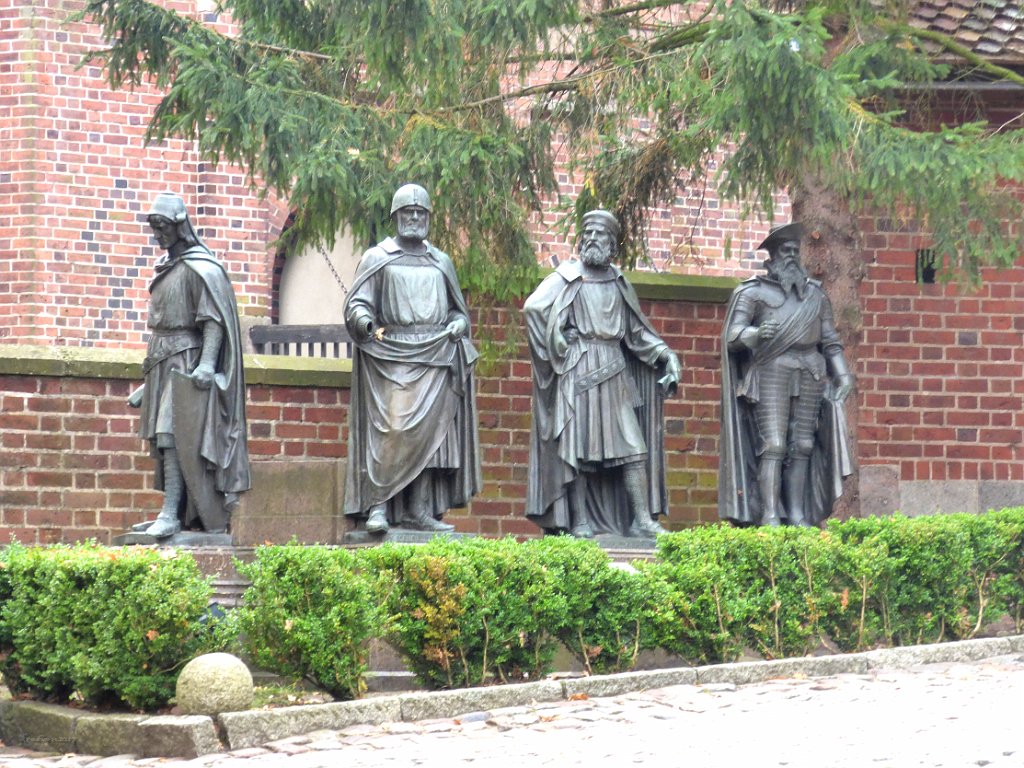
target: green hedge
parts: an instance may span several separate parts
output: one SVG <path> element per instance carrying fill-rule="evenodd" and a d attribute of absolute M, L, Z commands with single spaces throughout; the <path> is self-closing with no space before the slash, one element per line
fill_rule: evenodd
<path fill-rule="evenodd" d="M 1021 607 L 1024 602 L 1024 508 L 979 515 L 946 515 L 913 519 L 900 516 L 831 522 L 823 529 L 735 529 L 712 526 L 659 537 L 657 562 L 645 571 L 675 591 L 679 599 L 690 601 L 690 622 L 679 622 L 663 641 L 663 646 L 693 660 L 712 662 L 734 660 L 746 648 L 772 659 L 805 653 L 827 640 L 845 651 L 972 638 L 985 623 L 1010 614 L 1021 632 Z"/>
<path fill-rule="evenodd" d="M 364 676 L 367 666 L 368 640 L 379 632 L 379 612 L 370 579 L 354 554 L 346 550 L 293 545 L 257 548 L 255 561 L 249 564 L 236 562 L 239 572 L 252 581 L 243 598 L 243 607 L 233 612 L 245 651 L 258 667 L 297 679 L 308 679 L 341 700 L 357 698 L 365 689 Z"/>
<path fill-rule="evenodd" d="M 899 517 L 831 522 L 823 529 L 739 529 L 716 525 L 660 536 L 654 561 L 616 566 L 595 543 L 561 536 L 529 541 L 437 538 L 422 546 L 389 545 L 353 551 L 322 547 L 260 547 L 252 564 L 237 564 L 251 582 L 242 607 L 214 633 L 200 626 L 210 589 L 190 557 L 165 550 L 100 548 L 94 545 L 37 549 L 7 548 L 0 563 L 0 646 L 3 674 L 12 690 L 59 702 L 77 694 L 89 702 L 152 709 L 168 701 L 180 666 L 195 655 L 221 646 L 219 638 L 240 633 L 243 647 L 258 667 L 310 680 L 342 700 L 362 694 L 370 641 L 389 641 L 427 688 L 446 688 L 536 679 L 550 672 L 559 643 L 590 673 L 629 670 L 643 649 L 664 649 L 693 664 L 731 661 L 751 651 L 769 659 L 804 654 L 823 644 L 846 651 L 974 637 L 988 622 L 1008 617 L 1024 632 L 1024 507 L 980 515 L 950 515 L 912 519 Z"/>
<path fill-rule="evenodd" d="M 112 549 L 86 544 L 73 547 L 26 548 L 12 545 L 3 553 L 0 583 L 0 648 L 4 680 L 13 693 L 27 693 L 47 701 L 66 702 L 74 695 L 91 704 L 152 710 L 164 706 L 173 695 L 178 672 L 186 662 L 216 645 L 213 633 L 199 620 L 206 613 L 211 591 L 209 581 L 201 576 L 192 557 L 169 550 Z"/>
<path fill-rule="evenodd" d="M 561 536 L 529 541 L 435 539 L 423 546 L 388 545 L 356 552 L 347 568 L 370 580 L 381 615 L 356 622 L 366 636 L 388 639 L 426 687 L 445 688 L 535 679 L 550 672 L 557 643 L 563 644 L 589 673 L 629 670 L 642 649 L 662 648 L 693 664 L 731 661 L 750 651 L 769 659 L 804 654 L 825 643 L 845 651 L 973 637 L 987 622 L 1010 615 L 1021 632 L 1024 601 L 1024 508 L 981 515 L 951 515 L 914 519 L 902 517 L 831 522 L 825 529 L 738 529 L 718 524 L 660 536 L 654 562 L 634 564 L 636 569 L 616 567 L 596 544 Z M 260 549 L 250 600 L 259 605 L 263 590 L 295 592 L 285 612 L 261 619 L 296 628 L 300 621 L 322 622 L 328 608 L 341 616 L 352 610 L 310 597 L 325 567 L 315 564 L 339 555 L 319 548 Z M 336 644 L 318 629 L 317 651 L 357 676 L 364 670 L 348 639 Z M 310 667 L 292 667 L 330 691 L 330 679 Z M 303 657 L 300 651 L 283 651 L 282 660 Z"/>

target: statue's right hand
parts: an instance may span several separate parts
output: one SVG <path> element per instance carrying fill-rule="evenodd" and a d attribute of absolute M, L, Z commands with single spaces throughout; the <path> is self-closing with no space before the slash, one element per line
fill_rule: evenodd
<path fill-rule="evenodd" d="M 768 341 L 775 337 L 779 329 L 779 325 L 778 321 L 768 320 L 758 326 L 757 337 L 759 341 Z"/>
<path fill-rule="evenodd" d="M 374 325 L 373 318 L 368 316 L 363 316 L 358 319 L 355 324 L 356 329 L 361 341 L 367 341 L 370 339 L 374 329 Z"/>
<path fill-rule="evenodd" d="M 555 331 L 552 337 L 552 351 L 556 357 L 564 357 L 568 350 L 569 343 L 561 332 Z"/>
<path fill-rule="evenodd" d="M 142 403 L 143 395 L 145 388 L 145 383 L 130 394 L 127 400 L 127 405 L 132 408 L 140 408 Z"/>

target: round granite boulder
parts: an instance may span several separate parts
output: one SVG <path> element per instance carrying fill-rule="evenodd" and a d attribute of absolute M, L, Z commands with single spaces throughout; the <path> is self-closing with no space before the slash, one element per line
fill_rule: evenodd
<path fill-rule="evenodd" d="M 215 716 L 223 712 L 246 710 L 251 706 L 254 691 L 252 676 L 245 664 L 235 656 L 225 653 L 213 653 L 196 657 L 185 666 L 178 679 L 176 687 L 177 705 L 182 714 Z"/>

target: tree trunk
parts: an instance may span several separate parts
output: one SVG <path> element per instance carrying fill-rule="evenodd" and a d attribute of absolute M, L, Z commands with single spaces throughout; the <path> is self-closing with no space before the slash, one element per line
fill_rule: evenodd
<path fill-rule="evenodd" d="M 863 329 L 860 287 L 866 273 L 863 257 L 860 225 L 856 216 L 852 214 L 846 200 L 842 199 L 816 177 L 806 177 L 789 189 L 794 221 L 802 221 L 807 231 L 802 248 L 803 261 L 811 276 L 821 281 L 832 303 L 837 325 L 845 346 L 845 355 L 852 372 L 858 373 L 858 351 Z M 845 401 L 851 453 L 855 463 L 854 473 L 844 481 L 844 496 L 835 505 L 834 516 L 841 519 L 859 516 L 858 392 Z"/>

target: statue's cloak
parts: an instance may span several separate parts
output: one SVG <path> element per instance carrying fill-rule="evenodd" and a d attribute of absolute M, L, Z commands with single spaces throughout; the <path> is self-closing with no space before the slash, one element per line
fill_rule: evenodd
<path fill-rule="evenodd" d="M 479 355 L 467 334 L 454 343 L 443 328 L 427 338 L 412 340 L 384 335 L 355 343 L 349 417 L 348 464 L 344 510 L 346 515 L 365 515 L 372 506 L 394 498 L 422 473 L 445 438 L 455 441 L 460 458 L 456 470 L 437 474 L 434 485 L 434 508 L 440 511 L 466 505 L 482 485 L 478 439 L 474 365 Z M 344 310 L 349 335 L 358 340 L 352 301 L 365 282 L 405 254 L 391 237 L 363 254 Z M 440 271 L 455 311 L 470 318 L 450 257 L 428 244 L 426 263 Z M 402 509 L 392 509 L 392 522 L 401 522 Z"/>
<path fill-rule="evenodd" d="M 187 267 L 201 279 L 207 301 L 196 302 L 203 307 L 196 319 L 198 327 L 208 321 L 215 321 L 223 328 L 224 334 L 211 393 L 205 404 L 198 447 L 192 447 L 210 467 L 215 490 L 223 494 L 244 492 L 251 487 L 245 408 L 245 390 L 241 333 L 235 296 L 228 276 L 222 264 L 203 245 L 194 245 L 179 256 L 181 267 Z M 142 407 L 143 418 L 156 411 L 156 404 L 164 387 L 170 387 L 170 365 L 158 364 L 147 371 Z M 227 524 L 227 511 L 223 509 L 199 510 L 190 502 L 183 522 L 187 526 L 199 519 L 206 530 L 219 530 Z M 156 488 L 163 491 L 164 485 L 162 461 L 156 461 Z M 150 292 L 168 272 L 159 272 L 150 283 Z M 153 440 L 154 456 L 159 453 Z"/>
<path fill-rule="evenodd" d="M 760 524 L 762 504 L 758 484 L 758 459 L 757 430 L 753 408 L 758 399 L 758 368 L 784 352 L 801 332 L 801 324 L 817 319 L 817 303 L 826 298 L 816 281 L 809 281 L 809 291 L 800 312 L 787 319 L 773 339 L 759 348 L 756 356 L 746 349 L 730 350 L 728 337 L 738 298 L 744 291 L 756 289 L 761 279 L 754 277 L 738 286 L 730 299 L 721 340 L 722 347 L 719 485 L 718 505 L 720 518 L 738 525 Z M 842 479 L 853 472 L 853 464 L 849 449 L 844 406 L 829 397 L 831 388 L 827 388 L 822 403 L 814 449 L 811 455 L 804 510 L 806 521 L 814 526 L 831 515 L 834 503 L 842 494 Z"/>
<path fill-rule="evenodd" d="M 581 263 L 575 259 L 562 264 L 538 286 L 523 308 L 531 355 L 533 383 L 531 438 L 526 506 L 526 515 L 544 530 L 569 530 L 573 523 L 567 497 L 569 484 L 575 480 L 580 470 L 574 448 L 575 393 L 577 388 L 576 368 L 581 359 L 583 345 L 573 344 L 562 359 L 552 352 L 552 343 L 583 284 Z M 649 480 L 649 509 L 652 516 L 667 514 L 667 495 L 665 477 L 665 456 L 662 437 L 663 395 L 658 384 L 659 371 L 624 350 L 627 374 L 633 378 L 641 403 L 636 413 L 646 442 L 646 464 Z M 588 473 L 587 513 L 594 532 L 627 535 L 631 521 L 622 485 L 614 473 Z M 658 336 L 642 311 L 635 291 L 618 268 L 613 266 L 614 281 L 627 309 L 636 321 L 653 336 Z"/>

